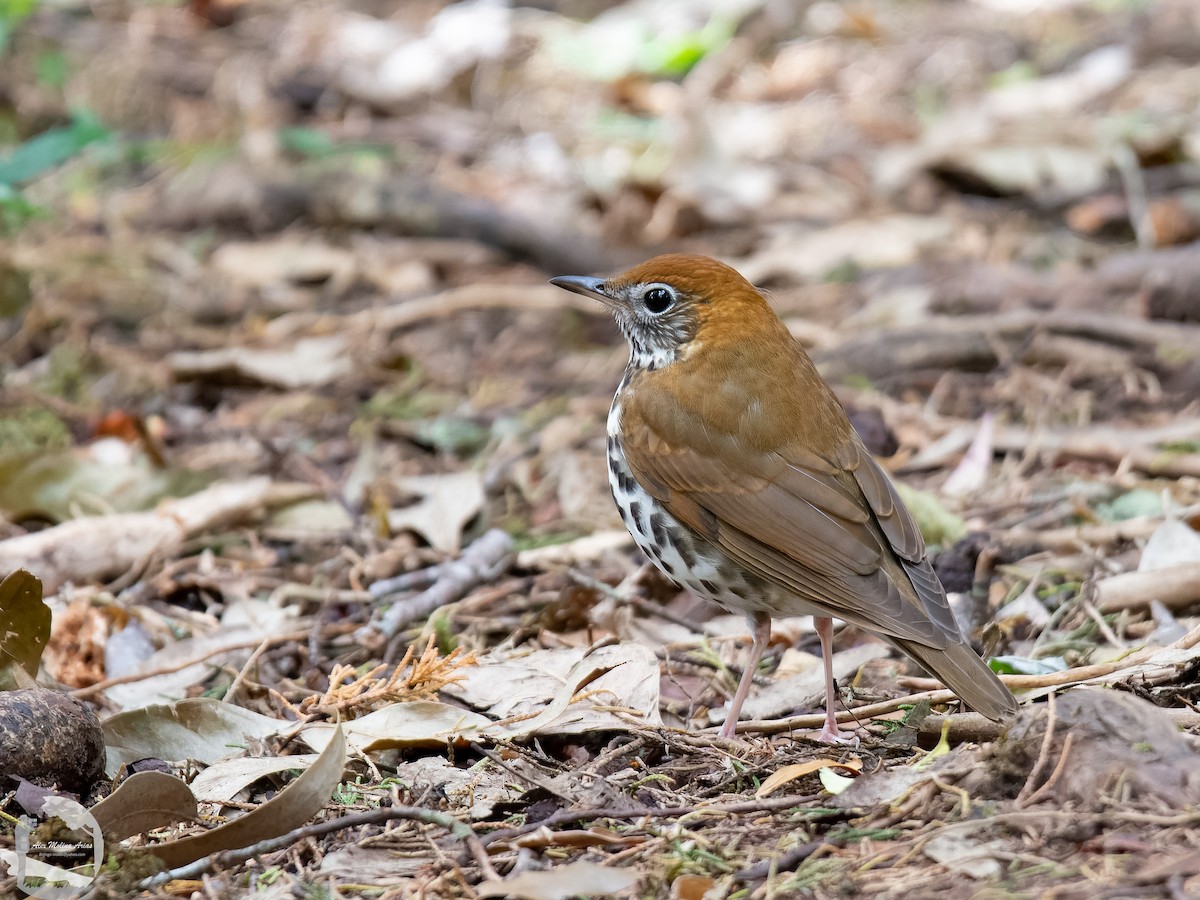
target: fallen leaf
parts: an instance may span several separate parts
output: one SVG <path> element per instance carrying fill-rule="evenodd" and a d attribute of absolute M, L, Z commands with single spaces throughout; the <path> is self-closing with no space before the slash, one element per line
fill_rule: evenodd
<path fill-rule="evenodd" d="M 160 859 L 167 868 L 176 868 L 206 856 L 226 850 L 244 847 L 281 835 L 304 824 L 325 806 L 343 775 L 346 763 L 346 740 L 340 729 L 336 729 L 319 758 L 294 781 L 272 798 L 241 817 L 210 831 L 173 841 L 144 847 L 147 853 Z"/>
<path fill-rule="evenodd" d="M 173 375 L 178 381 L 196 381 L 264 385 L 284 389 L 323 386 L 334 382 L 350 372 L 354 355 L 348 346 L 345 335 L 336 334 L 319 337 L 302 338 L 287 349 L 228 347 L 202 351 L 181 351 L 171 354 L 168 361 Z"/>
<path fill-rule="evenodd" d="M 609 867 L 585 861 L 561 865 L 542 871 L 526 871 L 508 879 L 485 881 L 476 888 L 478 897 L 514 897 L 526 900 L 567 900 L 578 895 L 595 896 L 615 893 L 634 886 L 642 876 L 637 870 Z"/>
<path fill-rule="evenodd" d="M 195 821 L 197 817 L 197 799 L 186 783 L 179 778 L 162 772 L 147 771 L 134 774 L 126 779 L 108 796 L 91 808 L 90 812 L 99 824 L 106 840 L 115 843 L 129 837 L 182 822 Z"/>
<path fill-rule="evenodd" d="M 157 704 L 117 714 L 102 723 L 108 758 L 106 769 L 111 776 L 122 764 L 145 758 L 158 758 L 171 761 L 190 759 L 205 763 L 212 763 L 229 756 L 249 740 L 260 740 L 276 733 L 288 723 L 210 698 L 194 698 L 171 704 Z"/>
<path fill-rule="evenodd" d="M 438 748 L 467 740 L 492 723 L 490 719 L 475 712 L 435 701 L 414 701 L 390 705 L 360 718 L 339 725 L 351 747 L 363 753 L 396 748 L 431 747 Z M 315 750 L 323 749 L 337 729 L 330 724 L 319 723 L 305 726 L 298 735 Z"/>
<path fill-rule="evenodd" d="M 641 724 L 652 727 L 661 726 L 659 706 L 660 671 L 657 658 L 651 649 L 639 644 L 626 643 L 599 648 L 584 656 L 569 671 L 552 699 L 535 717 L 509 725 L 497 723 L 486 728 L 483 733 L 492 737 L 508 739 L 539 734 L 581 734 L 604 730 L 628 730 L 631 724 L 614 710 L 620 710 Z"/>
<path fill-rule="evenodd" d="M 818 769 L 818 776 L 825 790 L 830 794 L 836 796 L 841 794 L 855 783 L 855 779 L 840 775 L 836 773 L 829 767 Z"/>
<path fill-rule="evenodd" d="M 212 802 L 223 802 L 233 799 L 240 791 L 267 775 L 292 770 L 305 770 L 317 760 L 317 754 L 297 754 L 289 756 L 267 757 L 242 757 L 218 761 L 209 766 L 192 781 L 190 787 L 197 800 Z"/>
<path fill-rule="evenodd" d="M 840 768 L 856 774 L 862 771 L 862 762 L 858 759 L 854 759 L 844 762 L 826 758 L 821 758 L 800 763 L 788 765 L 775 771 L 763 782 L 755 793 L 756 798 L 765 797 L 787 784 L 803 776 L 828 768 Z"/>
<path fill-rule="evenodd" d="M 51 611 L 43 601 L 42 585 L 39 579 L 24 569 L 17 569 L 0 581 L 0 677 L 3 681 L 16 680 L 16 676 L 7 674 L 9 667 L 18 667 L 31 678 L 36 677 L 42 654 L 49 640 L 51 629 Z"/>
<path fill-rule="evenodd" d="M 950 831 L 936 835 L 922 845 L 922 850 L 926 856 L 944 866 L 951 871 L 976 879 L 990 879 L 998 877 L 1002 870 L 1001 862 L 988 854 L 989 849 L 1001 849 L 1001 843 L 997 841 L 984 843 L 975 840 L 968 834 Z"/>
<path fill-rule="evenodd" d="M 421 497 L 419 501 L 409 506 L 388 511 L 388 525 L 392 531 L 411 530 L 422 536 L 436 549 L 451 555 L 460 551 L 463 528 L 482 511 L 484 496 L 482 476 L 472 470 L 452 474 L 420 476 L 398 479 L 397 484 L 401 489 Z"/>

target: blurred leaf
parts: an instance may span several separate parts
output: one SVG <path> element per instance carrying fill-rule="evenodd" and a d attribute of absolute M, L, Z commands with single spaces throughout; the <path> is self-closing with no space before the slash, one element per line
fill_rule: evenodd
<path fill-rule="evenodd" d="M 79 506 L 111 512 L 134 512 L 152 508 L 161 499 L 189 495 L 204 487 L 211 479 L 209 475 L 182 470 L 160 470 L 141 452 L 120 458 L 105 458 L 106 451 L 93 452 L 98 445 L 82 450 L 0 456 L 0 511 L 15 519 L 41 517 L 60 522 L 76 517 Z M 110 437 L 111 446 L 126 451 L 126 444 Z"/>
<path fill-rule="evenodd" d="M 408 506 L 391 510 L 388 514 L 388 525 L 393 531 L 411 530 L 425 538 L 433 548 L 455 554 L 460 548 L 463 528 L 482 511 L 485 498 L 482 477 L 478 473 L 468 471 L 441 475 L 415 476 L 397 479 L 396 483 L 402 489 L 423 498 Z"/>
<path fill-rule="evenodd" d="M 1096 505 L 1096 513 L 1101 519 L 1111 522 L 1122 521 L 1134 518 L 1160 516 L 1163 512 L 1163 505 L 1161 497 L 1157 492 L 1146 489 L 1136 489 L 1119 496 L 1109 503 L 1101 503 Z"/>
<path fill-rule="evenodd" d="M 989 667 L 996 673 L 1003 674 L 1037 675 L 1048 674 L 1064 671 L 1067 667 L 1065 659 L 1061 657 L 1049 657 L 1037 660 L 1016 656 L 1000 656 L 991 658 L 988 662 Z"/>
<path fill-rule="evenodd" d="M 35 218 L 42 217 L 46 214 L 44 208 L 30 201 L 19 191 L 10 185 L 0 182 L 0 232 L 10 232 L 15 231 Z"/>
<path fill-rule="evenodd" d="M 902 483 L 896 483 L 896 490 L 915 520 L 926 542 L 930 544 L 949 545 L 966 535 L 967 527 L 962 518 L 948 510 L 934 494 L 912 488 Z"/>
<path fill-rule="evenodd" d="M 8 41 L 17 26 L 33 12 L 40 0 L 0 0 L 0 55 L 2 55 L 7 46 Z"/>
<path fill-rule="evenodd" d="M 469 419 L 449 416 L 442 416 L 419 424 L 416 428 L 416 438 L 440 451 L 452 453 L 456 455 L 468 455 L 482 449 L 486 444 L 490 435 L 489 430 Z"/>
<path fill-rule="evenodd" d="M 54 88 L 61 88 L 65 86 L 69 72 L 68 62 L 64 52 L 56 49 L 39 54 L 36 61 L 37 81 L 43 85 Z"/>
<path fill-rule="evenodd" d="M 31 677 L 36 677 L 42 654 L 50 638 L 51 612 L 42 599 L 42 583 L 28 571 L 19 568 L 0 581 L 0 671 L 16 665 Z"/>
<path fill-rule="evenodd" d="M 50 129 L 23 143 L 5 157 L 0 159 L 0 183 L 10 185 L 26 182 L 50 170 L 73 157 L 90 144 L 107 138 L 111 133 L 95 117 L 87 113 L 78 113 L 71 125 Z"/>
<path fill-rule="evenodd" d="M 316 157 L 324 157 L 337 152 L 338 146 L 328 134 L 320 130 L 306 127 L 288 127 L 280 130 L 278 136 L 283 150 L 303 156 Z"/>
<path fill-rule="evenodd" d="M 68 426 L 56 415 L 45 407 L 28 406 L 6 410 L 4 416 L 0 418 L 0 479 L 6 470 L 6 461 L 15 457 L 65 449 L 71 445 L 72 437 Z M 0 484 L 0 497 L 7 491 L 7 486 Z M 4 502 L 0 500 L 0 508 Z"/>
<path fill-rule="evenodd" d="M 638 53 L 639 68 L 651 74 L 672 77 L 681 77 L 707 55 L 724 47 L 733 36 L 735 23 L 729 19 L 713 18 L 702 29 L 682 34 L 662 36 L 647 42 Z"/>

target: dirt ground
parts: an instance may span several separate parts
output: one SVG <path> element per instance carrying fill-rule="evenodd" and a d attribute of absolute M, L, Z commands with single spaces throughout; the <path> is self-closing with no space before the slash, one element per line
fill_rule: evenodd
<path fill-rule="evenodd" d="M 93 896 L 299 897 L 1122 898 L 1200 896 L 1200 71 L 1200 6 L 1192 0 L 706 0 L 383 2 L 32 0 L 0 5 L 0 578 L 26 568 L 0 587 L 0 661 L 95 709 L 90 750 L 68 749 L 58 714 L 29 716 L 0 692 L 0 742 L 87 764 L 78 786 L 53 770 L 40 781 L 78 794 L 103 826 L 109 863 L 89 885 Z M 965 631 L 1023 702 L 1007 729 L 971 713 L 887 644 L 851 626 L 837 631 L 834 665 L 854 746 L 823 746 L 819 644 L 810 618 L 780 619 L 734 742 L 716 736 L 749 646 L 744 620 L 679 592 L 646 564 L 621 526 L 605 478 L 605 418 L 627 351 L 603 308 L 546 284 L 551 275 L 605 273 L 677 249 L 717 256 L 759 284 L 838 393 L 864 440 L 903 488 Z M 14 781 L 0 801 L 0 859 L 29 797 Z M 0 896 L 18 895 L 14 872 L 0 867 Z"/>

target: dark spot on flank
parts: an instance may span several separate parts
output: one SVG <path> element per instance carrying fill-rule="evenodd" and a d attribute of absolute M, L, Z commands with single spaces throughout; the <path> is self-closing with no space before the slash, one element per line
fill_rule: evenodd
<path fill-rule="evenodd" d="M 610 453 L 616 450 L 617 446 L 617 437 L 613 434 L 607 434 L 606 444 L 607 448 Z"/>
<path fill-rule="evenodd" d="M 633 494 L 638 488 L 637 483 L 633 476 L 626 471 L 622 471 L 617 473 L 618 480 L 621 490 L 627 494 Z"/>
<path fill-rule="evenodd" d="M 620 471 L 617 458 L 614 456 L 609 456 L 608 463 L 608 467 L 613 476 L 619 480 L 617 481 L 623 481 L 624 476 L 622 472 Z"/>
<path fill-rule="evenodd" d="M 705 590 L 711 594 L 715 595 L 720 593 L 719 587 L 712 580 L 703 579 L 699 582 Z"/>
<path fill-rule="evenodd" d="M 650 528 L 656 542 L 661 545 L 665 545 L 669 543 L 665 520 L 661 513 L 654 513 L 650 518 Z"/>
<path fill-rule="evenodd" d="M 685 565 L 690 569 L 694 568 L 696 563 L 696 555 L 691 541 L 685 540 L 678 542 L 676 548 Z"/>
<path fill-rule="evenodd" d="M 629 505 L 629 513 L 632 520 L 640 526 L 642 511 L 640 502 L 636 501 L 632 501 Z"/>

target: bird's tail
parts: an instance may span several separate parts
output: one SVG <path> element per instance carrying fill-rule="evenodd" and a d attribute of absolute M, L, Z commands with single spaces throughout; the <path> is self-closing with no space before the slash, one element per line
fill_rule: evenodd
<path fill-rule="evenodd" d="M 893 639 L 894 644 L 926 668 L 973 709 L 993 721 L 1003 721 L 1015 714 L 1019 705 L 1012 693 L 966 643 L 952 644 L 944 648 L 936 648 L 910 641 Z"/>

